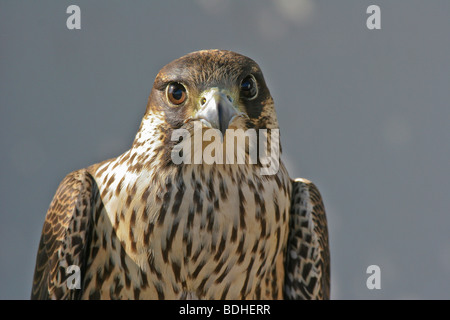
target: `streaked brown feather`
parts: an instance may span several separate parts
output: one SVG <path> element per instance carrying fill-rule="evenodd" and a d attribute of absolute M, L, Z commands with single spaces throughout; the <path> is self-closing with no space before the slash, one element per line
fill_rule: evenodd
<path fill-rule="evenodd" d="M 324 205 L 319 191 L 313 183 L 305 179 L 296 179 L 293 183 L 291 200 L 290 221 L 290 231 L 286 256 L 285 267 L 286 271 L 285 278 L 284 294 L 287 299 L 330 299 L 330 258 L 328 234 L 327 222 Z"/>
<path fill-rule="evenodd" d="M 66 269 L 69 265 L 85 266 L 86 253 L 90 243 L 90 228 L 92 224 L 91 212 L 93 200 L 96 194 L 96 185 L 92 177 L 85 168 L 68 174 L 61 182 L 52 201 L 48 210 L 44 224 L 36 260 L 31 299 L 76 299 L 79 295 L 81 290 L 68 290 L 65 282 L 67 278 Z"/>

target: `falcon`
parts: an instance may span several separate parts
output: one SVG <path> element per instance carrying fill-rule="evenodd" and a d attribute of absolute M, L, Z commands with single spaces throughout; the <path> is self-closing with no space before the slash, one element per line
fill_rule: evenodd
<path fill-rule="evenodd" d="M 68 174 L 60 184 L 47 212 L 37 255 L 31 298 L 36 299 L 328 299 L 330 295 L 330 261 L 326 215 L 321 195 L 313 183 L 305 179 L 291 180 L 282 161 L 274 174 L 261 175 L 261 160 L 254 163 L 173 163 L 173 149 L 185 139 L 173 139 L 173 134 L 181 128 L 193 136 L 195 124 L 203 130 L 213 129 L 223 133 L 230 129 L 241 129 L 241 135 L 252 128 L 256 131 L 279 129 L 274 103 L 259 66 L 248 57 L 227 50 L 204 50 L 188 54 L 164 66 L 156 77 L 140 127 L 131 148 L 120 156 Z M 248 160 L 251 139 L 246 139 L 245 152 Z M 199 151 L 205 150 L 211 141 L 203 141 Z"/>

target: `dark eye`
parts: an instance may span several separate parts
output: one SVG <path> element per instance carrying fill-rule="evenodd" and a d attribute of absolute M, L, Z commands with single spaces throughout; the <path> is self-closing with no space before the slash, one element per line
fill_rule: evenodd
<path fill-rule="evenodd" d="M 183 103 L 186 99 L 187 96 L 185 87 L 182 84 L 178 83 L 170 83 L 167 87 L 167 96 L 170 102 L 175 105 L 179 105 Z"/>
<path fill-rule="evenodd" d="M 240 89 L 241 91 L 241 96 L 245 98 L 250 100 L 256 97 L 258 90 L 257 86 L 256 81 L 253 75 L 249 75 L 242 80 Z"/>

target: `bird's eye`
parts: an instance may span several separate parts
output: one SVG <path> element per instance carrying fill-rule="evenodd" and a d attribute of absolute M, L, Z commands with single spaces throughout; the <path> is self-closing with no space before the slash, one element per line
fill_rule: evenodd
<path fill-rule="evenodd" d="M 256 80 L 253 75 L 249 75 L 242 80 L 240 88 L 241 92 L 241 96 L 249 100 L 255 98 L 258 92 L 258 88 L 257 85 Z"/>
<path fill-rule="evenodd" d="M 187 96 L 185 87 L 180 83 L 177 83 L 173 82 L 175 83 L 170 83 L 167 87 L 167 96 L 170 102 L 175 105 L 179 105 L 183 103 L 186 99 Z"/>

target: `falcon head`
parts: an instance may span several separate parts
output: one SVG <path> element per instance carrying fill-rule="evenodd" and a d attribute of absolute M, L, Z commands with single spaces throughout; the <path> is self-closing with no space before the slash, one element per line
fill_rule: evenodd
<path fill-rule="evenodd" d="M 193 122 L 202 123 L 203 128 L 214 128 L 220 130 L 224 136 L 226 129 L 268 129 L 279 128 L 272 98 L 265 82 L 262 71 L 256 62 L 245 56 L 228 50 L 203 50 L 188 54 L 171 62 L 162 68 L 156 77 L 148 102 L 147 109 L 134 144 L 142 145 L 149 141 L 158 144 L 167 157 L 176 142 L 171 141 L 172 132 L 176 129 L 184 128 L 192 132 Z M 153 137 L 158 137 L 157 142 Z"/>

